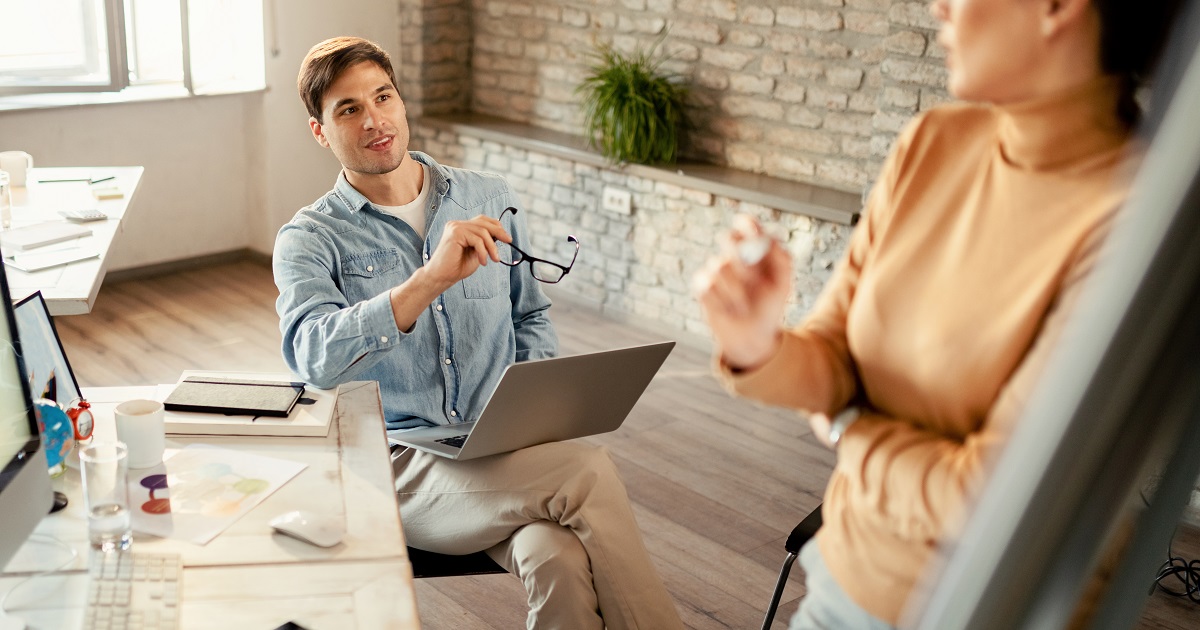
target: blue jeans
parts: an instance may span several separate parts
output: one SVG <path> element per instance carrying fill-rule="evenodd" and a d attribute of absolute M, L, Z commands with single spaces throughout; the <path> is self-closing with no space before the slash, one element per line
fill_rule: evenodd
<path fill-rule="evenodd" d="M 843 630 L 847 629 L 870 630 L 895 630 L 895 627 L 873 616 L 863 609 L 848 596 L 830 573 L 822 558 L 815 539 L 811 539 L 801 548 L 799 559 L 806 575 L 806 594 L 790 623 L 790 630 Z"/>

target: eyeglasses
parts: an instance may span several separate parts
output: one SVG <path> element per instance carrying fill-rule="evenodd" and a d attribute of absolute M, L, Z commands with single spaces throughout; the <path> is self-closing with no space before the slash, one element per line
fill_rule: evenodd
<path fill-rule="evenodd" d="M 501 254 L 501 263 L 514 268 L 524 262 L 529 262 L 532 276 L 538 281 L 549 284 L 558 283 L 571 269 L 577 257 L 580 245 L 575 236 L 569 235 L 566 240 L 574 245 L 574 252 L 570 263 L 565 266 L 529 255 L 510 243 L 496 242 Z M 500 214 L 501 219 L 507 211 L 516 214 L 518 210 L 514 207 L 508 207 Z"/>

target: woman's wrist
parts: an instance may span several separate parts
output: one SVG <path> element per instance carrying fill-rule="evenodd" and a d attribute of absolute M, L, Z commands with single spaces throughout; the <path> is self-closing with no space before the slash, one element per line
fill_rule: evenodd
<path fill-rule="evenodd" d="M 727 350 L 722 350 L 721 361 L 731 372 L 737 373 L 754 371 L 766 364 L 775 356 L 781 343 L 782 333 L 779 329 L 772 335 L 769 343 L 763 345 L 761 349 L 747 351 L 743 348 L 732 353 Z"/>

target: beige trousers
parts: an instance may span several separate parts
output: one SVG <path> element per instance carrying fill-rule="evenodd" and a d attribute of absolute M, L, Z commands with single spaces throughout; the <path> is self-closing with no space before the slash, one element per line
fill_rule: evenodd
<path fill-rule="evenodd" d="M 525 583 L 530 608 L 528 628 L 672 630 L 684 626 L 646 551 L 624 487 L 606 450 L 566 442 L 540 445 L 515 452 L 458 462 L 410 449 L 397 453 L 392 462 L 405 534 L 409 545 L 432 552 L 461 555 L 483 550 Z"/>

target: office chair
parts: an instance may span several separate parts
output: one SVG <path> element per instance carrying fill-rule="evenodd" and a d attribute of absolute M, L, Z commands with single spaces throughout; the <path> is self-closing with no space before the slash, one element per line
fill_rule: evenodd
<path fill-rule="evenodd" d="M 788 537 L 784 546 L 787 553 L 778 578 L 769 607 L 766 613 L 761 630 L 769 630 L 773 622 L 776 611 L 784 591 L 791 568 L 802 546 L 813 537 L 822 524 L 821 506 L 819 505 L 796 526 Z"/>
<path fill-rule="evenodd" d="M 436 553 L 408 547 L 408 556 L 413 570 L 414 578 L 425 578 L 480 575 L 502 573 L 508 572 L 490 558 L 487 554 L 482 551 L 466 555 L 449 555 Z"/>

